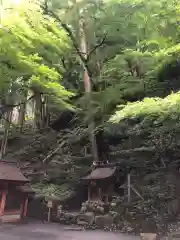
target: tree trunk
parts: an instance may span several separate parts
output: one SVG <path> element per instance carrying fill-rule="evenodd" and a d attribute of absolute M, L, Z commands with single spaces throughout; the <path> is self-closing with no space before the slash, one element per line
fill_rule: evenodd
<path fill-rule="evenodd" d="M 94 162 L 98 162 L 98 158 L 97 145 L 95 136 L 94 131 L 95 129 L 94 122 L 91 117 L 91 119 L 88 124 L 89 129 L 90 139 L 92 146 L 92 150 L 93 160 Z M 82 53 L 85 59 L 87 59 L 88 52 L 87 47 L 87 45 L 85 33 L 85 21 L 86 20 L 82 19 L 80 21 L 80 35 L 81 45 L 80 50 L 81 48 L 81 53 Z M 83 78 L 84 84 L 85 92 L 87 99 L 87 101 L 89 104 L 88 108 L 90 111 L 91 107 L 91 91 L 92 93 L 90 77 L 86 68 L 84 66 L 84 74 Z"/>
<path fill-rule="evenodd" d="M 42 125 L 41 122 L 42 124 L 42 101 L 41 94 L 39 92 L 35 91 L 34 90 L 34 94 L 35 108 L 35 114 L 34 118 L 35 124 L 34 124 L 37 129 L 41 129 Z"/>
<path fill-rule="evenodd" d="M 42 95 L 43 100 L 42 105 L 42 117 L 41 122 L 42 120 L 41 127 L 45 128 L 48 127 L 49 122 L 49 118 L 48 103 L 48 98 L 45 94 L 43 97 Z"/>
<path fill-rule="evenodd" d="M 89 105 L 89 111 L 91 108 L 91 81 L 90 76 L 91 78 L 91 72 L 88 64 L 86 60 L 87 60 L 87 54 L 88 56 L 87 50 L 87 46 L 85 32 L 85 23 L 84 19 L 79 20 L 79 9 L 75 8 L 78 10 L 76 12 L 78 21 L 77 28 L 78 28 L 77 35 L 80 35 L 80 48 L 78 42 L 77 40 L 76 42 L 76 38 L 71 30 L 71 28 L 66 23 L 62 22 L 61 18 L 55 13 L 51 11 L 48 11 L 47 7 L 45 7 L 45 11 L 59 22 L 63 28 L 65 30 L 72 41 L 74 47 L 78 55 L 83 66 L 84 72 L 84 82 L 85 92 L 88 99 Z M 92 144 L 92 149 L 93 159 L 96 163 L 98 160 L 98 156 L 96 140 L 94 133 L 94 121 L 89 121 L 90 140 Z M 74 6 L 77 2 L 77 0 L 73 0 L 73 1 Z"/>
<path fill-rule="evenodd" d="M 35 104 L 34 108 L 35 108 L 34 112 L 35 119 L 34 117 L 35 124 L 35 128 L 39 129 L 46 128 L 48 126 L 49 122 L 49 116 L 48 107 L 47 102 L 48 104 L 48 98 L 47 96 L 40 93 L 36 91 L 37 92 L 34 92 L 35 97 L 34 98 Z"/>
<path fill-rule="evenodd" d="M 19 117 L 18 119 L 19 129 L 22 134 L 24 125 L 25 118 L 26 106 L 27 94 L 27 90 L 26 92 L 25 90 L 24 95 L 23 103 L 21 103 L 19 111 Z"/>
<path fill-rule="evenodd" d="M 1 143 L 0 158 L 1 159 L 5 156 L 7 148 L 7 144 L 9 132 L 10 126 L 12 115 L 12 110 L 9 110 L 6 114 L 4 122 L 4 131 L 3 138 Z"/>
<path fill-rule="evenodd" d="M 131 177 L 130 172 L 127 177 L 128 177 L 127 181 L 128 187 L 128 203 L 130 203 L 131 199 Z"/>

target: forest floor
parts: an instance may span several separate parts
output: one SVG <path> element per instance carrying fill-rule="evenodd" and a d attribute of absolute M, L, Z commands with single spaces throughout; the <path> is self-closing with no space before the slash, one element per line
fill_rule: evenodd
<path fill-rule="evenodd" d="M 107 232 L 99 231 L 81 231 L 69 229 L 63 227 L 58 224 L 50 224 L 44 223 L 46 224 L 36 223 L 28 223 L 30 224 L 18 225 L 2 225 L 0 228 L 0 239 L 3 240 L 85 240 L 83 239 L 90 240 L 102 240 L 100 239 L 107 240 L 136 240 L 140 239 L 139 237 L 135 236 L 127 235 L 116 233 Z"/>

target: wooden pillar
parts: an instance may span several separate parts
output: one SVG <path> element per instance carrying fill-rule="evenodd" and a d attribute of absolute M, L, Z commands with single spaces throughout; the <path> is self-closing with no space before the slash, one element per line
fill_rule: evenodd
<path fill-rule="evenodd" d="M 6 204 L 7 191 L 3 191 L 2 194 L 2 196 L 0 206 L 0 215 L 3 215 L 4 213 L 5 204 Z"/>
<path fill-rule="evenodd" d="M 108 194 L 106 194 L 105 197 L 105 202 L 107 205 L 109 201 L 108 197 Z"/>
<path fill-rule="evenodd" d="M 102 192 L 101 188 L 98 189 L 99 195 L 99 199 L 101 202 L 102 198 Z"/>
<path fill-rule="evenodd" d="M 23 201 L 20 206 L 20 217 L 23 218 L 24 206 L 24 198 Z"/>
<path fill-rule="evenodd" d="M 24 216 L 24 211 L 25 199 L 26 198 L 22 197 L 22 201 L 20 207 L 20 212 L 21 220 Z"/>
<path fill-rule="evenodd" d="M 27 213 L 28 201 L 28 197 L 26 197 L 24 204 L 24 205 L 23 217 L 26 217 Z"/>
<path fill-rule="evenodd" d="M 51 219 L 51 208 L 49 206 L 48 211 L 48 223 L 50 223 Z"/>
<path fill-rule="evenodd" d="M 88 188 L 88 201 L 92 200 L 91 199 L 91 190 L 89 186 Z"/>

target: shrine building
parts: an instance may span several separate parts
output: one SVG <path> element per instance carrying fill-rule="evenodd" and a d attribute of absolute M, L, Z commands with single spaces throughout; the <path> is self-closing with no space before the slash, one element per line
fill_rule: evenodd
<path fill-rule="evenodd" d="M 0 221 L 3 222 L 16 222 L 22 220 L 26 217 L 29 197 L 34 194 L 33 190 L 30 186 L 29 180 L 24 176 L 20 170 L 16 165 L 1 161 L 0 164 Z"/>

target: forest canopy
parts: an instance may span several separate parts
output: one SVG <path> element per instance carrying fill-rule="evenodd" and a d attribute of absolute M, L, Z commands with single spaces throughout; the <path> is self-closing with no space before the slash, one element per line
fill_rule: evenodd
<path fill-rule="evenodd" d="M 9 156 L 9 151 L 16 152 L 16 157 L 26 162 L 32 159 L 33 171 L 32 175 L 38 175 L 37 179 L 32 176 L 32 182 L 58 185 L 57 191 L 62 188 L 65 194 L 68 187 L 73 189 L 80 176 L 86 172 L 94 161 L 107 161 L 117 162 L 125 159 L 126 163 L 138 166 L 148 166 L 144 171 L 150 168 L 154 170 L 161 165 L 166 166 L 179 156 L 179 149 L 178 131 L 179 127 L 180 77 L 180 4 L 179 0 L 70 0 L 43 0 L 39 1 L 31 0 L 3 0 L 1 4 L 0 33 L 0 106 L 1 128 L 1 157 Z M 28 143 L 28 151 L 22 150 L 9 150 L 8 145 L 16 135 L 23 139 L 27 132 L 30 136 L 34 135 L 38 140 L 35 145 Z"/>
<path fill-rule="evenodd" d="M 53 19 L 49 19 L 45 18 L 37 5 L 28 1 L 25 5 L 22 0 L 22 5 L 16 5 L 12 8 L 8 8 L 6 3 L 3 11 L 3 16 L 1 20 L 1 27 L 0 31 L 1 39 L 0 43 L 1 49 L 0 74 L 1 78 L 1 98 L 11 104 L 19 102 L 24 98 L 24 93 L 28 91 L 37 91 L 47 93 L 59 99 L 60 103 L 67 100 L 70 94 L 60 83 L 62 76 L 63 70 L 58 56 L 68 50 L 69 46 L 67 37 L 64 31 L 60 29 L 58 29 Z"/>

